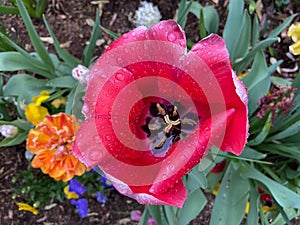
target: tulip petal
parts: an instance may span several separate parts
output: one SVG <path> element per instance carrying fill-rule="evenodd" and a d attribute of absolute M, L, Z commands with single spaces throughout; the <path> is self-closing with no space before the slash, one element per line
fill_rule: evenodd
<path fill-rule="evenodd" d="M 185 48 L 186 46 L 186 41 L 184 32 L 181 28 L 175 21 L 171 20 L 167 20 L 156 24 L 149 29 L 148 28 L 144 26 L 140 26 L 133 30 L 123 35 L 115 41 L 108 47 L 104 53 L 106 53 L 111 50 L 130 43 L 135 42 L 147 40 L 159 40 L 164 41 L 171 42 L 175 44 L 178 44 Z"/>
<path fill-rule="evenodd" d="M 177 182 L 174 186 L 168 190 L 169 191 L 164 193 L 158 194 L 154 194 L 149 191 L 149 187 L 145 186 L 135 187 L 131 187 L 126 184 L 123 182 L 107 174 L 108 179 L 112 182 L 115 188 L 122 194 L 137 200 L 140 204 L 147 204 L 156 205 L 158 204 L 174 206 L 181 208 L 182 207 L 187 196 L 187 192 L 184 186 L 182 181 Z"/>
<path fill-rule="evenodd" d="M 181 141 L 177 146 L 176 150 L 164 160 L 153 184 L 150 190 L 153 193 L 160 194 L 168 190 L 169 187 L 173 185 L 180 180 L 182 176 L 191 170 L 195 165 L 199 163 L 211 146 L 217 142 L 213 139 L 219 139 L 224 127 L 231 122 L 235 114 L 235 109 L 231 109 L 227 111 L 214 116 L 203 123 L 198 132 L 195 132 L 189 135 L 186 139 Z M 218 126 L 213 125 L 218 123 Z"/>
<path fill-rule="evenodd" d="M 232 70 L 228 52 L 226 48 L 226 44 L 222 38 L 213 34 L 194 45 L 191 51 L 203 60 L 208 66 L 215 76 L 218 81 L 224 97 L 227 109 L 233 108 L 236 109 L 236 114 L 227 128 L 223 144 L 222 143 L 221 149 L 238 155 L 243 151 L 248 135 L 248 113 L 247 106 L 248 102 L 247 95 L 247 91 L 245 87 Z M 238 136 L 244 138 L 235 138 Z M 231 94 L 236 92 L 236 95 Z"/>

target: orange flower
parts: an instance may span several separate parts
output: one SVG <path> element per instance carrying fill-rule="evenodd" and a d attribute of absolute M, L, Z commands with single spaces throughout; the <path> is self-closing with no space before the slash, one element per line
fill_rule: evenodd
<path fill-rule="evenodd" d="M 46 174 L 57 180 L 67 181 L 71 179 L 76 175 L 80 176 L 86 171 L 86 167 L 72 154 L 72 143 L 80 125 L 76 120 L 74 116 L 63 113 L 60 113 L 55 115 L 47 116 L 33 129 L 29 130 L 26 146 L 28 150 L 35 155 L 32 161 L 32 166 L 35 168 L 40 168 Z"/>

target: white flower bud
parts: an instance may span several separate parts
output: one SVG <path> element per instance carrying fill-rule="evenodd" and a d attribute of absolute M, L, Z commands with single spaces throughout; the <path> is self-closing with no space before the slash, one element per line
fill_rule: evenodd
<path fill-rule="evenodd" d="M 89 69 L 82 65 L 78 65 L 77 67 L 72 70 L 72 75 L 74 79 L 75 79 L 81 84 L 85 86 L 86 86 L 87 82 L 87 79 L 86 79 L 88 72 L 89 74 Z"/>
<path fill-rule="evenodd" d="M 159 10 L 157 6 L 155 6 L 151 3 L 146 1 L 143 1 L 142 0 L 141 5 L 136 11 L 133 19 L 133 23 L 137 26 L 145 26 L 149 28 L 150 27 L 154 24 L 158 22 L 159 22 L 162 17 Z"/>
<path fill-rule="evenodd" d="M 10 125 L 1 125 L 0 127 L 0 131 L 1 135 L 7 138 L 10 138 L 15 136 L 18 132 L 18 128 L 16 126 Z"/>

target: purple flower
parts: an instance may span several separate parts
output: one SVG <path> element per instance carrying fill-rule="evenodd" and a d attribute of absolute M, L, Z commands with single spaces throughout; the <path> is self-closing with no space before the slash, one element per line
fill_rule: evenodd
<path fill-rule="evenodd" d="M 106 195 L 105 195 L 101 192 L 96 192 L 96 197 L 98 202 L 101 203 L 105 204 L 107 201 L 108 200 Z"/>
<path fill-rule="evenodd" d="M 135 210 L 131 212 L 131 220 L 139 222 L 141 220 L 142 216 L 142 214 L 140 210 Z M 151 217 L 150 217 L 147 223 L 147 225 L 156 225 L 156 224 L 155 220 Z"/>
<path fill-rule="evenodd" d="M 71 179 L 73 180 L 70 180 L 69 185 L 69 192 L 74 192 L 81 197 L 84 192 L 86 192 L 86 187 L 84 186 L 82 186 L 81 182 L 75 179 Z"/>
<path fill-rule="evenodd" d="M 87 216 L 88 212 L 88 203 L 86 199 L 84 198 L 82 198 L 77 200 L 73 199 L 72 198 L 71 203 L 76 206 L 76 207 L 81 218 L 83 218 Z"/>
<path fill-rule="evenodd" d="M 100 181 L 104 187 L 109 188 L 114 188 L 114 187 L 111 182 L 107 179 L 105 175 L 102 175 L 100 179 Z"/>

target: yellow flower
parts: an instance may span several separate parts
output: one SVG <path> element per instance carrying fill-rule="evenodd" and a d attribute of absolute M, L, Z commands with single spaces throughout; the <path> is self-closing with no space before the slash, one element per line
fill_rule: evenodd
<path fill-rule="evenodd" d="M 28 204 L 27 203 L 17 202 L 18 208 L 19 206 L 18 210 L 20 211 L 25 210 L 23 211 L 28 211 L 34 214 L 35 215 L 39 214 L 38 213 L 38 210 L 34 208 Z"/>
<path fill-rule="evenodd" d="M 266 205 L 262 207 L 264 213 L 271 212 L 269 211 L 274 211 L 278 208 L 275 207 L 277 206 L 273 204 L 271 207 L 270 207 Z"/>
<path fill-rule="evenodd" d="M 26 119 L 34 125 L 36 125 L 42 121 L 45 117 L 45 116 L 49 115 L 48 109 L 42 106 L 36 105 L 35 103 L 31 103 L 27 105 L 25 109 L 25 113 Z"/>
<path fill-rule="evenodd" d="M 241 79 L 248 74 L 248 71 L 238 74 L 238 78 Z"/>
<path fill-rule="evenodd" d="M 50 93 L 47 91 L 41 91 L 39 96 L 34 96 L 32 99 L 33 103 L 34 101 L 36 105 L 42 105 L 40 104 L 50 98 Z"/>
<path fill-rule="evenodd" d="M 289 28 L 288 32 L 288 36 L 292 38 L 292 40 L 296 43 L 289 47 L 290 52 L 295 55 L 300 55 L 300 23 L 296 24 L 292 24 Z"/>
<path fill-rule="evenodd" d="M 218 194 L 219 186 L 220 188 L 220 183 L 217 183 L 217 184 L 214 189 L 213 188 L 212 194 L 216 196 Z"/>
<path fill-rule="evenodd" d="M 42 106 L 41 107 L 42 102 L 43 102 L 50 98 L 50 93 L 47 91 L 41 91 L 39 96 L 34 96 L 32 99 L 33 103 L 28 104 L 25 108 L 25 113 L 26 119 L 34 125 L 36 125 L 41 122 L 44 118 L 45 116 L 49 115 L 48 109 Z"/>
<path fill-rule="evenodd" d="M 296 24 L 297 25 L 293 24 L 289 27 L 288 33 L 288 36 L 291 37 L 294 42 L 296 42 L 300 41 L 300 23 Z"/>
<path fill-rule="evenodd" d="M 77 199 L 80 197 L 74 192 L 69 192 L 69 185 L 68 185 L 64 188 L 64 192 L 67 198 L 70 199 Z"/>
<path fill-rule="evenodd" d="M 66 98 L 62 97 L 60 98 L 58 98 L 52 101 L 51 104 L 53 106 L 58 109 L 61 105 L 66 105 L 67 101 L 66 102 Z"/>
<path fill-rule="evenodd" d="M 294 44 L 289 46 L 289 50 L 292 54 L 296 55 L 300 55 L 300 41 L 299 41 Z"/>

